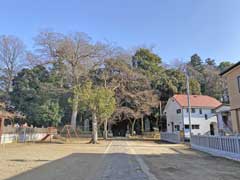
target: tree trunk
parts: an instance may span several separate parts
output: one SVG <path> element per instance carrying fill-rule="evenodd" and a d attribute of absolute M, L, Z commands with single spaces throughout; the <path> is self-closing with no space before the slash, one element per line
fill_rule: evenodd
<path fill-rule="evenodd" d="M 131 132 L 132 137 L 134 134 L 134 128 L 136 120 L 135 118 L 133 122 L 132 121 Z"/>
<path fill-rule="evenodd" d="M 156 118 L 156 126 L 159 130 L 160 126 L 161 119 L 162 113 L 162 109 L 161 100 L 159 103 L 159 118 Z"/>
<path fill-rule="evenodd" d="M 141 132 L 143 136 L 144 130 L 144 116 L 142 114 L 141 123 Z"/>
<path fill-rule="evenodd" d="M 74 110 L 73 108 L 71 119 L 71 124 L 74 129 L 76 129 L 76 122 L 77 114 L 77 110 Z"/>
<path fill-rule="evenodd" d="M 104 139 L 106 140 L 108 137 L 108 129 L 107 128 L 108 124 L 108 120 L 106 119 L 104 122 Z"/>
<path fill-rule="evenodd" d="M 72 111 L 71 120 L 71 124 L 74 129 L 76 129 L 76 122 L 78 110 L 78 96 L 76 95 L 74 95 L 73 104 Z"/>
<path fill-rule="evenodd" d="M 96 144 L 98 140 L 98 130 L 97 121 L 96 114 L 97 113 L 93 112 L 92 117 L 92 138 L 91 143 Z"/>

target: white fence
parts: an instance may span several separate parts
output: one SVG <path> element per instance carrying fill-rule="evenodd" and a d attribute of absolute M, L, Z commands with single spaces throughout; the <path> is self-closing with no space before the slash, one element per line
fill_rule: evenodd
<path fill-rule="evenodd" d="M 191 136 L 191 146 L 194 150 L 195 149 L 209 153 L 215 156 L 218 156 L 227 158 L 240 161 L 240 137 L 236 136 L 193 136 L 195 135 Z"/>
<path fill-rule="evenodd" d="M 15 142 L 21 142 L 19 143 L 30 141 L 38 141 L 45 137 L 48 134 L 44 133 L 35 133 L 33 134 L 3 134 L 0 136 L 1 140 L 0 138 L 0 144 L 5 144 Z"/>
<path fill-rule="evenodd" d="M 180 133 L 178 132 L 171 133 L 167 132 L 160 132 L 160 138 L 161 140 L 173 143 L 180 143 L 181 141 Z"/>
<path fill-rule="evenodd" d="M 5 127 L 3 130 L 2 134 L 0 134 L 0 144 L 10 143 L 15 142 L 20 142 L 33 141 L 37 141 L 42 139 L 48 134 L 57 134 L 57 130 L 56 129 L 48 128 L 19 128 Z"/>

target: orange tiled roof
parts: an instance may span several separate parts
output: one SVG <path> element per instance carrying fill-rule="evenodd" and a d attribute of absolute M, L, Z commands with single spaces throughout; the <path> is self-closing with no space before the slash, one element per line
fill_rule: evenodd
<path fill-rule="evenodd" d="M 216 99 L 212 97 L 203 95 L 190 95 L 190 103 L 192 107 L 202 107 L 215 108 L 223 104 Z M 179 105 L 183 107 L 187 107 L 188 106 L 187 95 L 181 94 L 177 94 L 179 95 L 174 95 L 173 97 L 179 104 Z"/>

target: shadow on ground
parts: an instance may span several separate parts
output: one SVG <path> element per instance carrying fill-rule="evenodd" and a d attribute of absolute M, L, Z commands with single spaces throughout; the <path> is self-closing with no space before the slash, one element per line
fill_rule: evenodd
<path fill-rule="evenodd" d="M 136 180 L 148 179 L 147 175 L 142 170 L 136 159 L 136 155 L 124 153 L 101 154 L 75 153 L 60 159 L 49 162 L 43 165 L 18 175 L 8 179 L 11 180 L 91 180 Z M 140 154 L 138 155 L 145 163 L 151 173 L 155 175 L 157 179 L 162 180 L 226 180 L 239 180 L 240 174 L 240 163 L 220 158 L 216 158 L 206 154 L 194 152 L 190 150 L 185 153 L 175 148 L 171 148 L 173 153 L 152 154 L 148 155 Z M 21 159 L 13 159 L 9 161 L 25 161 Z M 49 161 L 47 160 L 39 160 L 42 161 Z"/>

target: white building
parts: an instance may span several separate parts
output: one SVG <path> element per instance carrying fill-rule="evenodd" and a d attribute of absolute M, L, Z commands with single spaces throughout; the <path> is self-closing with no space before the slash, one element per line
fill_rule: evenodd
<path fill-rule="evenodd" d="M 208 96 L 198 95 L 191 95 L 190 97 L 191 111 L 191 117 L 192 133 L 195 135 L 199 135 L 210 134 L 212 135 L 217 134 L 217 119 L 216 115 L 214 111 L 215 108 L 221 105 L 219 101 L 214 98 Z M 167 122 L 167 131 L 169 132 L 184 131 L 184 133 L 185 137 L 189 137 L 189 125 L 188 110 L 188 106 L 187 95 L 174 95 L 173 97 L 169 99 L 165 108 L 164 113 L 166 114 Z"/>

